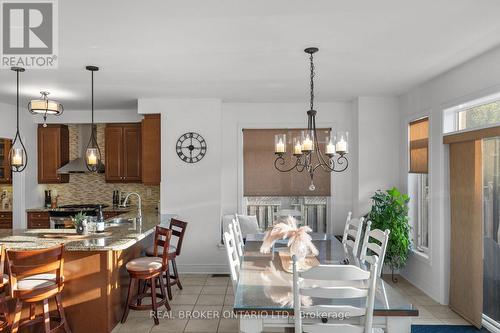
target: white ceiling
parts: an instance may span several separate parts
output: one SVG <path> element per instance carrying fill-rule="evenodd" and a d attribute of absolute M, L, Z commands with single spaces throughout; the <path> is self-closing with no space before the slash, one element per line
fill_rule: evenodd
<path fill-rule="evenodd" d="M 67 110 L 89 108 L 90 73 L 83 69 L 86 64 L 98 65 L 102 70 L 95 74 L 96 109 L 134 108 L 138 97 L 216 97 L 225 101 L 254 102 L 306 101 L 308 92 L 308 64 L 306 55 L 301 51 L 308 46 L 318 46 L 320 50 L 316 57 L 317 79 L 316 94 L 319 101 L 347 100 L 364 95 L 391 95 L 398 94 L 500 44 L 500 0 L 421 0 L 417 1 L 387 0 L 245 0 L 153 0 L 143 1 L 121 0 L 59 0 L 59 68 L 55 70 L 31 70 L 22 74 L 23 103 L 43 90 L 51 91 L 51 97 L 62 102 Z M 15 100 L 15 74 L 2 69 L 0 79 L 0 101 L 13 104 Z"/>

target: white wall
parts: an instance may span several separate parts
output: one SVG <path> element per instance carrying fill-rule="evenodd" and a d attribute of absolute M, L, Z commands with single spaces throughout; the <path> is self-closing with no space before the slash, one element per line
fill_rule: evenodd
<path fill-rule="evenodd" d="M 352 139 L 353 147 L 355 170 L 353 184 L 353 212 L 355 216 L 367 214 L 371 207 L 371 198 L 376 190 L 385 190 L 399 185 L 400 151 L 397 147 L 402 143 L 400 129 L 400 116 L 398 99 L 394 97 L 358 97 L 352 104 L 353 125 L 358 136 Z"/>
<path fill-rule="evenodd" d="M 403 139 L 407 137 L 407 125 L 409 121 L 430 114 L 430 182 L 430 237 L 431 249 L 429 261 L 424 259 L 417 255 L 412 255 L 407 266 L 402 272 L 405 277 L 436 300 L 444 304 L 448 304 L 449 288 L 449 237 L 450 229 L 449 206 L 449 180 L 447 146 L 442 144 L 442 110 L 447 107 L 455 105 L 496 92 L 500 92 L 500 48 L 496 48 L 453 69 L 419 86 L 400 97 L 400 106 L 402 113 L 402 122 L 400 127 Z M 403 189 L 407 190 L 407 148 L 404 144 L 401 148 L 401 169 L 400 180 L 403 185 Z"/>
<path fill-rule="evenodd" d="M 161 213 L 174 213 L 189 223 L 183 246 L 183 254 L 177 261 L 180 270 L 186 272 L 226 272 L 226 262 L 224 253 L 218 246 L 221 211 L 221 164 L 222 160 L 221 149 L 222 128 L 221 123 L 221 101 L 214 99 L 182 100 L 152 99 L 140 99 L 138 107 L 139 113 L 161 113 L 161 140 L 162 144 L 161 189 Z M 202 160 L 194 164 L 185 163 L 178 158 L 175 148 L 176 141 L 183 133 L 192 131 L 196 132 L 203 136 L 207 143 L 207 154 Z"/>

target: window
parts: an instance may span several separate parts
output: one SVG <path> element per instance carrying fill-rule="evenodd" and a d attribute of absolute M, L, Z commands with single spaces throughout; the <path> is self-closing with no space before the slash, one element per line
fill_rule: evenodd
<path fill-rule="evenodd" d="M 474 129 L 500 124 L 500 93 L 474 100 L 470 102 L 449 108 L 444 110 L 444 133 L 448 133 L 465 130 Z"/>
<path fill-rule="evenodd" d="M 316 232 L 326 232 L 327 210 L 331 188 L 331 176 L 329 172 L 316 172 L 314 176 L 315 190 L 310 192 L 309 187 L 310 180 L 308 172 L 280 172 L 274 168 L 274 164 L 276 157 L 274 153 L 274 134 L 283 133 L 284 129 L 243 129 L 243 195 L 244 211 L 249 215 L 256 215 L 260 228 L 267 228 L 276 220 L 281 217 L 291 216 L 295 217 L 300 225 L 308 225 Z M 295 136 L 300 135 L 301 129 L 288 129 L 287 136 L 290 140 Z M 325 130 L 318 129 L 318 137 L 321 146 L 325 141 Z M 287 154 L 285 158 L 287 165 L 292 165 L 295 159 L 291 154 Z M 290 146 L 286 151 L 292 151 Z M 293 142 L 287 142 L 289 146 Z"/>
<path fill-rule="evenodd" d="M 410 218 L 410 222 L 413 228 L 413 245 L 414 250 L 427 255 L 429 251 L 429 178 L 428 174 L 429 158 L 429 118 L 425 117 L 416 120 L 409 123 L 408 134 L 409 149 L 408 150 L 409 166 L 408 179 L 408 192 L 410 196 L 409 210 Z"/>

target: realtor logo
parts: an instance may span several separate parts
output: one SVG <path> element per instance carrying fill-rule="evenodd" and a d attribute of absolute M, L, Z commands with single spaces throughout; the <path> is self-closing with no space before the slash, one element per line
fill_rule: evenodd
<path fill-rule="evenodd" d="M 19 67 L 34 68 L 57 68 L 57 36 L 57 4 L 56 0 L 52 0 L 25 2 L 10 0 L 4 0 L 1 4 L 2 31 L 1 33 L 2 43 L 1 67 L 8 68 L 15 66 Z"/>

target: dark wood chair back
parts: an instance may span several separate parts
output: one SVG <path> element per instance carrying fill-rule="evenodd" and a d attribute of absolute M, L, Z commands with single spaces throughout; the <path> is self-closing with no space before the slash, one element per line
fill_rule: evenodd
<path fill-rule="evenodd" d="M 64 283 L 63 278 L 63 267 L 64 261 L 63 257 L 65 245 L 61 244 L 50 248 L 33 250 L 7 250 L 6 255 L 11 297 L 30 298 L 36 297 L 41 299 L 50 297 L 50 295 L 55 294 L 61 291 Z M 17 287 L 17 281 L 37 274 L 55 274 L 55 285 L 50 285 L 32 290 L 26 291 L 19 291 Z"/>
<path fill-rule="evenodd" d="M 181 252 L 181 248 L 182 246 L 183 240 L 187 226 L 188 223 L 186 222 L 171 218 L 170 228 L 173 236 L 177 237 L 176 254 L 176 256 L 179 256 Z"/>
<path fill-rule="evenodd" d="M 161 255 L 163 267 L 166 268 L 168 267 L 168 252 L 173 231 L 171 229 L 162 227 L 157 225 L 155 230 L 154 247 L 154 256 L 156 257 L 160 255 L 159 251 L 159 247 L 162 251 Z"/>
<path fill-rule="evenodd" d="M 4 267 L 5 259 L 5 248 L 4 244 L 0 244 L 0 285 L 2 285 L 3 281 L 2 277 L 5 272 L 5 265 Z"/>

